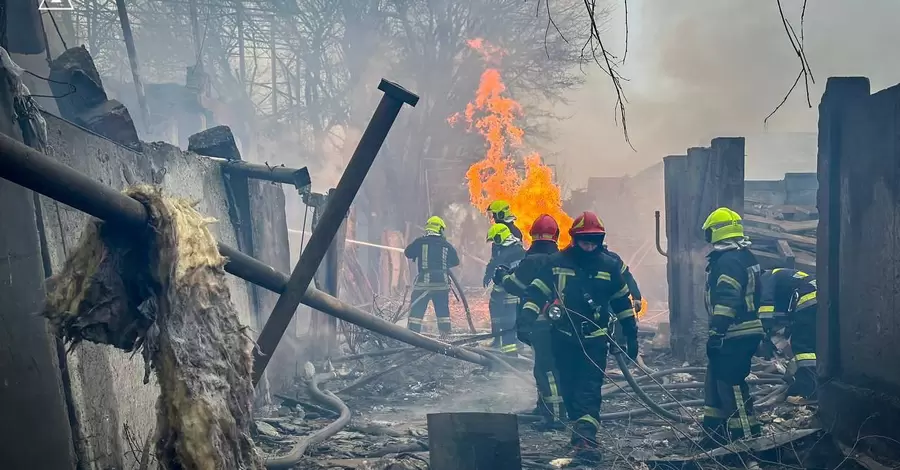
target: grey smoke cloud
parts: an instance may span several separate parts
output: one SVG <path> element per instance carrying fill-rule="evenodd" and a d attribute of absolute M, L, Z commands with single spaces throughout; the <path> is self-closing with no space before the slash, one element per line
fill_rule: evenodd
<path fill-rule="evenodd" d="M 805 24 L 805 49 L 817 82 L 809 88 L 813 109 L 807 109 L 802 85 L 765 127 L 762 120 L 778 105 L 799 71 L 799 64 L 785 34 L 776 1 L 716 0 L 629 0 L 630 39 L 628 61 L 622 72 L 631 80 L 625 84 L 628 100 L 628 127 L 636 153 L 627 146 L 614 120 L 614 94 L 608 79 L 592 69 L 586 86 L 570 95 L 573 105 L 557 108 L 562 114 L 575 116 L 556 125 L 561 129 L 553 149 L 561 152 L 561 167 L 572 184 L 583 185 L 588 176 L 632 174 L 668 155 L 679 153 L 689 146 L 707 145 L 712 137 L 724 135 L 748 135 L 748 174 L 755 147 L 771 149 L 773 145 L 754 145 L 754 137 L 769 133 L 815 132 L 818 102 L 828 76 L 864 75 L 870 77 L 874 91 L 900 82 L 900 61 L 896 61 L 896 47 L 900 42 L 900 2 L 889 0 L 809 0 Z M 608 34 L 617 52 L 622 50 L 622 5 L 618 0 Z M 801 0 L 782 0 L 785 11 L 799 35 Z M 812 136 L 798 136 L 808 153 Z"/>

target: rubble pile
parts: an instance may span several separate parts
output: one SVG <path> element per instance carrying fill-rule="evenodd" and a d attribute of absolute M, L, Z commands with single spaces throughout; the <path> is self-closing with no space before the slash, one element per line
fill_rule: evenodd
<path fill-rule="evenodd" d="M 535 406 L 534 385 L 513 374 L 498 371 L 413 349 L 397 348 L 392 355 L 356 355 L 336 359 L 325 365 L 334 376 L 325 386 L 345 402 L 353 413 L 350 425 L 320 445 L 307 449 L 307 455 L 297 468 L 328 469 L 386 469 L 427 468 L 420 459 L 428 460 L 428 440 L 426 418 L 427 413 L 476 411 L 504 413 L 524 413 Z M 604 456 L 603 468 L 641 467 L 642 463 L 677 456 L 690 456 L 697 453 L 694 443 L 702 437 L 701 428 L 704 369 L 679 363 L 666 353 L 653 352 L 650 347 L 651 337 L 643 340 L 644 362 L 654 371 L 677 370 L 650 380 L 636 367 L 631 371 L 651 398 L 658 404 L 680 403 L 667 409 L 673 413 L 695 417 L 686 423 L 675 423 L 648 411 L 626 384 L 614 361 L 610 358 L 604 395 L 604 416 L 621 417 L 604 421 L 598 437 Z M 337 414 L 321 407 L 307 392 L 305 384 L 300 383 L 286 396 L 277 396 L 283 405 L 273 417 L 257 420 L 257 440 L 268 453 L 282 453 L 299 437 L 307 435 L 335 420 Z M 575 468 L 569 458 L 568 431 L 543 431 L 533 426 L 531 416 L 520 415 L 521 448 L 524 468 Z M 779 403 L 773 406 L 762 407 L 759 417 L 769 434 L 813 426 L 813 408 Z M 757 361 L 750 381 L 759 401 L 779 390 L 777 365 L 773 362 Z M 529 376 L 528 361 L 521 359 L 512 363 Z M 377 378 L 357 387 L 352 385 L 372 375 Z"/>

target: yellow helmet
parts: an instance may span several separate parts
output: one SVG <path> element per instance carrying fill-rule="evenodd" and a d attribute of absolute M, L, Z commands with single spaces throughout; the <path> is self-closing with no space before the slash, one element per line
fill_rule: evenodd
<path fill-rule="evenodd" d="M 488 207 L 487 211 L 493 216 L 496 221 L 505 221 L 510 218 L 514 216 L 511 211 L 510 204 L 506 201 L 502 200 L 498 200 L 491 203 Z"/>
<path fill-rule="evenodd" d="M 486 241 L 495 243 L 500 244 L 510 236 L 513 235 L 509 228 L 509 227 L 504 224 L 496 223 L 490 227 L 487 233 Z"/>
<path fill-rule="evenodd" d="M 743 238 L 744 234 L 741 217 L 738 213 L 726 207 L 720 207 L 711 212 L 702 226 L 707 242 L 714 243 L 733 238 Z"/>
<path fill-rule="evenodd" d="M 436 216 L 432 216 L 426 221 L 425 228 L 426 232 L 432 232 L 440 234 L 446 229 L 446 225 L 442 218 Z"/>

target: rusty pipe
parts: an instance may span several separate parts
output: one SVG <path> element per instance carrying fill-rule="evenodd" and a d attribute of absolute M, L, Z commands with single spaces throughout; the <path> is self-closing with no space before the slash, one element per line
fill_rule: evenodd
<path fill-rule="evenodd" d="M 298 191 L 308 190 L 311 185 L 311 180 L 308 169 L 304 167 L 298 169 L 281 166 L 273 166 L 250 163 L 239 160 L 232 160 L 210 157 L 210 159 L 220 162 L 224 172 L 240 175 L 251 178 L 291 185 Z"/>
<path fill-rule="evenodd" d="M 655 240 L 656 248 L 659 254 L 666 257 L 668 256 L 666 250 L 663 250 L 661 243 L 660 230 L 660 211 L 656 209 L 655 214 Z"/>
<path fill-rule="evenodd" d="M 297 309 L 329 248 L 366 176 L 403 105 L 415 106 L 418 101 L 418 96 L 383 78 L 378 87 L 384 94 L 358 144 L 339 182 L 328 198 L 327 203 L 286 285 L 262 330 L 257 341 L 258 347 L 254 349 L 253 384 L 258 382 Z"/>
<path fill-rule="evenodd" d="M 0 177 L 112 224 L 117 224 L 136 231 L 146 229 L 148 217 L 146 210 L 139 202 L 104 184 L 98 182 L 70 167 L 0 132 Z M 419 335 L 405 328 L 395 325 L 342 302 L 314 288 L 308 288 L 303 298 L 303 303 L 338 318 L 407 344 L 466 361 L 486 366 L 490 363 L 480 356 L 451 345 Z M 261 262 L 227 245 L 219 243 L 218 247 L 221 254 L 228 259 L 224 270 L 234 275 L 276 293 L 281 293 L 287 284 L 288 276 Z"/>

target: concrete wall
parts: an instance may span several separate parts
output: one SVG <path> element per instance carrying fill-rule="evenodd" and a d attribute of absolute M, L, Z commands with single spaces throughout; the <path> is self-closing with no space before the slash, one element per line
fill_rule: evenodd
<path fill-rule="evenodd" d="M 870 95 L 868 80 L 863 78 L 830 78 L 820 105 L 819 132 L 819 203 L 820 220 L 818 232 L 819 326 L 818 367 L 822 377 L 821 414 L 826 427 L 849 446 L 862 437 L 858 448 L 899 459 L 900 420 L 900 320 L 900 184 L 900 85 Z"/>
<path fill-rule="evenodd" d="M 88 468 L 137 468 L 137 458 L 131 453 L 133 445 L 140 447 L 155 425 L 155 405 L 158 389 L 153 378 L 148 386 L 141 383 L 144 372 L 142 359 L 125 354 L 108 346 L 83 344 L 67 357 L 68 374 L 77 422 L 76 449 Z M 47 115 L 49 140 L 45 153 L 113 188 L 123 188 L 129 184 L 144 183 L 159 184 L 166 193 L 199 201 L 198 210 L 219 220 L 212 228 L 217 239 L 232 246 L 237 246 L 234 226 L 230 221 L 222 174 L 218 165 L 210 160 L 162 143 L 144 144 L 144 153 L 140 154 L 51 115 Z M 253 184 L 250 198 L 257 210 L 268 209 L 255 218 L 261 258 L 283 270 L 288 259 L 277 262 L 287 254 L 287 237 L 284 219 L 284 195 L 278 187 Z M 40 197 L 50 261 L 54 271 L 59 269 L 80 235 L 86 215 L 49 199 Z M 232 299 L 244 325 L 258 325 L 256 307 L 251 303 L 250 288 L 245 281 L 229 276 Z"/>
<path fill-rule="evenodd" d="M 727 206 L 742 214 L 744 207 L 744 138 L 714 138 L 709 147 L 687 149 L 687 156 L 668 156 L 664 160 L 666 231 L 668 245 L 667 270 L 669 285 L 669 315 L 671 327 L 671 344 L 674 354 L 681 359 L 696 363 L 705 363 L 705 344 L 708 333 L 705 294 L 707 254 L 710 248 L 700 229 L 709 213 L 718 207 Z"/>

